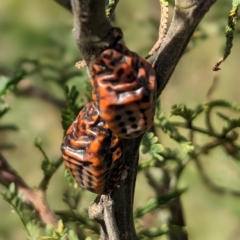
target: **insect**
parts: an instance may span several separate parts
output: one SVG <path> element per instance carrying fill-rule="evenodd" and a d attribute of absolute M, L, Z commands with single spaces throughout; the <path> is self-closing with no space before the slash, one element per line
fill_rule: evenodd
<path fill-rule="evenodd" d="M 113 133 L 122 138 L 136 138 L 149 130 L 152 125 L 155 111 L 156 93 L 156 76 L 155 71 L 149 63 L 135 53 L 132 52 L 120 43 L 116 43 L 115 46 L 105 50 L 97 57 L 92 67 L 91 74 L 91 82 L 93 89 L 93 99 L 96 103 L 100 113 L 101 118 L 106 122 Z"/>
<path fill-rule="evenodd" d="M 92 102 L 88 103 L 81 111 L 67 131 L 61 147 L 63 159 L 77 182 L 83 187 L 97 194 L 108 194 L 118 185 L 122 177 L 126 173 L 122 155 L 121 138 L 135 138 L 143 134 L 152 126 L 154 117 L 156 97 L 156 77 L 155 72 L 151 65 L 142 58 L 129 50 L 124 46 L 117 42 L 122 38 L 122 33 L 120 29 L 114 28 L 112 32 L 116 41 L 96 57 L 92 65 L 90 73 L 91 77 L 92 91 Z"/>
<path fill-rule="evenodd" d="M 75 120 L 69 128 L 64 139 L 61 147 L 62 155 L 66 165 L 70 170 L 73 176 L 78 183 L 78 184 L 92 192 L 99 194 L 109 194 L 118 184 L 124 171 L 124 167 L 121 160 L 122 152 L 119 138 L 114 134 L 111 131 L 106 123 L 102 119 L 96 106 L 95 102 L 92 101 L 83 108 Z"/>

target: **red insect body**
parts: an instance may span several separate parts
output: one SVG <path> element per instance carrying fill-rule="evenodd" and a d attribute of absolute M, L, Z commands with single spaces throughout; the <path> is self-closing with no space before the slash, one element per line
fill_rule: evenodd
<path fill-rule="evenodd" d="M 120 138 L 135 138 L 143 134 L 152 126 L 154 117 L 156 97 L 156 77 L 155 72 L 149 63 L 135 53 L 130 51 L 120 43 L 116 43 L 113 47 L 105 50 L 98 56 L 92 66 L 91 75 L 91 83 L 93 88 L 92 97 L 93 101 L 87 104 L 80 112 L 78 116 L 68 130 L 62 144 L 62 152 L 66 165 L 70 170 L 76 181 L 83 187 L 97 194 L 108 194 L 118 185 L 124 172 L 124 166 Z M 114 32 L 117 38 L 123 34 L 116 28 Z"/>
<path fill-rule="evenodd" d="M 112 191 L 120 181 L 123 170 L 123 165 L 120 159 L 122 154 L 119 139 L 117 136 L 112 134 L 107 125 L 99 116 L 99 112 L 94 103 L 95 102 L 90 102 L 84 107 L 68 130 L 62 144 L 61 148 L 66 165 L 70 170 L 74 178 L 81 186 L 97 194 L 106 194 Z"/>
<path fill-rule="evenodd" d="M 130 51 L 124 46 L 119 43 L 112 49 L 107 49 L 98 56 L 92 68 L 91 77 L 91 81 L 93 89 L 93 99 L 97 102 L 101 117 L 108 125 L 111 130 L 117 135 L 122 138 L 135 138 L 146 132 L 152 125 L 155 111 L 156 85 L 156 78 L 155 71 L 148 62 L 136 54 Z"/>

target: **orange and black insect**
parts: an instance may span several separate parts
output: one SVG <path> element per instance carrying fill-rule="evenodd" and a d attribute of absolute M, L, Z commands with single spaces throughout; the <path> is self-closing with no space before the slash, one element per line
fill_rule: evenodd
<path fill-rule="evenodd" d="M 119 43 L 117 43 L 113 48 L 105 49 L 97 58 L 92 67 L 91 76 L 91 82 L 93 89 L 93 98 L 97 103 L 102 119 L 106 122 L 113 133 L 122 138 L 135 138 L 146 132 L 152 125 L 155 111 L 156 93 L 156 78 L 155 71 L 148 62 Z"/>
<path fill-rule="evenodd" d="M 120 138 L 135 138 L 143 134 L 152 126 L 154 117 L 156 97 L 156 77 L 155 72 L 149 63 L 135 53 L 131 52 L 124 46 L 117 42 L 122 36 L 122 32 L 117 28 L 113 31 L 116 42 L 98 56 L 94 62 L 91 69 L 91 83 L 93 88 L 92 97 L 93 101 L 89 103 L 84 107 L 68 130 L 62 144 L 63 159 L 77 182 L 83 187 L 97 194 L 108 194 L 117 186 L 124 172 L 124 165 L 122 155 L 122 150 Z"/>
<path fill-rule="evenodd" d="M 89 102 L 80 112 L 76 119 L 69 128 L 63 141 L 61 148 L 66 165 L 70 170 L 76 181 L 83 187 L 97 194 L 108 194 L 117 186 L 123 173 L 123 165 L 121 159 L 122 152 L 121 150 L 120 141 L 118 137 L 112 133 L 108 126 L 101 118 L 99 114 L 99 111 L 96 107 L 94 102 Z"/>

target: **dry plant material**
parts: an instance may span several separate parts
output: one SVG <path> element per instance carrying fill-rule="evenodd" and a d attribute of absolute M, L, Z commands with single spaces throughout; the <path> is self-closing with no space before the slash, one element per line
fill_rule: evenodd
<path fill-rule="evenodd" d="M 153 55 L 160 47 L 167 33 L 167 26 L 169 11 L 168 6 L 168 2 L 161 0 L 160 0 L 161 12 L 160 20 L 159 31 L 159 36 L 157 41 L 148 54 L 145 58 L 146 59 L 147 59 Z"/>
<path fill-rule="evenodd" d="M 86 64 L 85 60 L 80 60 L 82 61 L 77 62 L 75 65 L 76 68 L 81 69 L 85 67 L 86 65 Z"/>

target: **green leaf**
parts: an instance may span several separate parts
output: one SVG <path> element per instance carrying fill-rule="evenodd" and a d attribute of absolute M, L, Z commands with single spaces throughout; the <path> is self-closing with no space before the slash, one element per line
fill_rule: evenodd
<path fill-rule="evenodd" d="M 64 175 L 65 177 L 68 181 L 70 186 L 74 186 L 72 187 L 76 188 L 78 187 L 78 184 L 73 177 L 69 169 L 65 169 Z"/>
<path fill-rule="evenodd" d="M 107 18 L 111 18 L 112 15 L 119 1 L 120 0 L 109 0 L 109 3 L 106 10 L 106 14 Z"/>
<path fill-rule="evenodd" d="M 153 134 L 152 132 L 148 132 L 143 136 L 141 144 L 141 150 L 142 154 L 149 154 L 154 158 L 159 161 L 161 159 L 162 162 L 163 158 L 160 156 L 158 155 L 163 151 L 163 147 L 162 145 L 158 143 L 158 137 Z"/>
<path fill-rule="evenodd" d="M 163 146 L 160 144 L 153 144 L 150 148 L 150 150 L 156 152 L 157 153 L 161 153 L 163 150 Z"/>
<path fill-rule="evenodd" d="M 76 87 L 77 86 L 73 86 L 70 88 L 67 86 L 65 86 L 65 91 L 67 102 L 67 108 L 63 109 L 62 109 L 61 113 L 62 117 L 62 126 L 64 130 L 65 133 L 67 130 L 73 122 L 81 109 L 82 109 L 85 104 L 81 101 L 81 97 L 79 100 L 79 92 Z M 80 106 L 79 102 L 82 102 Z"/>
<path fill-rule="evenodd" d="M 204 111 L 204 105 L 198 105 L 193 109 L 189 108 L 184 104 L 179 104 L 177 105 L 173 105 L 171 111 L 171 115 L 174 116 L 180 116 L 182 117 L 189 122 L 193 121 L 196 117 Z"/>
<path fill-rule="evenodd" d="M 0 118 L 1 118 L 9 111 L 10 107 L 9 108 L 8 104 L 4 103 L 6 104 L 2 104 L 0 108 Z"/>
<path fill-rule="evenodd" d="M 0 82 L 0 97 L 6 94 L 8 90 L 13 90 L 16 85 L 17 85 L 19 81 L 23 79 L 26 74 L 26 72 L 22 70 L 20 70 L 15 72 L 12 78 L 1 77 L 0 80 L 1 84 Z"/>
<path fill-rule="evenodd" d="M 0 93 L 2 93 L 4 92 L 6 88 L 9 81 L 9 78 L 8 78 L 4 76 L 0 76 Z M 2 94 L 0 94 L 1 97 Z"/>
<path fill-rule="evenodd" d="M 191 142 L 182 142 L 181 145 L 183 149 L 183 152 L 187 153 L 191 153 L 194 149 L 194 147 Z"/>
<path fill-rule="evenodd" d="M 186 191 L 186 189 L 182 189 L 184 190 L 180 190 L 172 192 L 165 194 L 160 197 L 148 200 L 143 206 L 137 208 L 134 213 L 134 218 L 139 218 L 146 214 L 147 213 L 151 212 L 155 210 L 161 206 L 166 204 L 173 199 L 177 197 L 180 197 L 182 193 Z"/>
<path fill-rule="evenodd" d="M 40 227 L 39 224 L 37 224 L 33 222 L 28 222 L 26 225 L 27 230 L 28 228 L 28 238 L 26 239 L 31 240 L 39 240 L 40 231 Z"/>
<path fill-rule="evenodd" d="M 62 233 L 64 229 L 64 225 L 62 220 L 61 218 L 58 222 L 57 232 L 58 231 L 60 233 Z"/>

